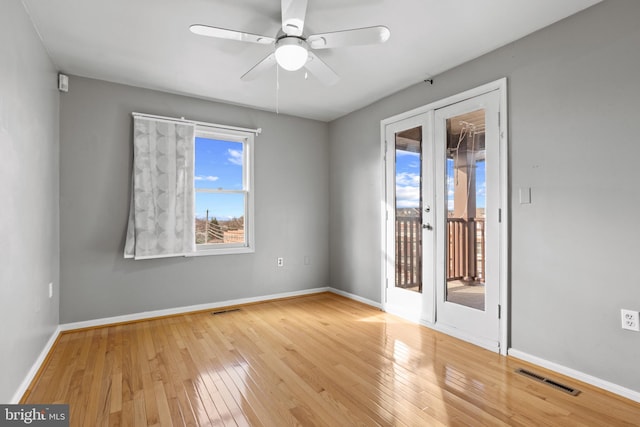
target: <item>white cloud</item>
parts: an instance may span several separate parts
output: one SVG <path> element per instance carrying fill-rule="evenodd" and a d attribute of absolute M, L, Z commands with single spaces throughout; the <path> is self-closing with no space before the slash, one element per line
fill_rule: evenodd
<path fill-rule="evenodd" d="M 408 156 L 419 157 L 420 155 L 420 153 L 412 152 L 404 150 L 396 150 L 396 156 L 399 157 L 404 156 Z"/>
<path fill-rule="evenodd" d="M 196 181 L 207 181 L 211 182 L 216 181 L 220 178 L 216 176 L 195 176 L 194 179 Z"/>
<path fill-rule="evenodd" d="M 409 172 L 402 172 L 396 175 L 396 186 L 420 186 L 420 177 L 418 174 Z"/>
<path fill-rule="evenodd" d="M 230 220 L 234 217 L 227 215 L 223 215 L 217 214 L 212 211 L 208 212 L 209 217 L 209 221 L 215 218 L 220 221 L 223 221 Z M 195 218 L 198 219 L 206 219 L 207 214 L 206 211 L 204 212 L 196 212 L 195 214 Z"/>
<path fill-rule="evenodd" d="M 419 207 L 420 197 L 420 191 L 419 187 L 411 186 L 396 186 L 396 203 L 398 208 L 415 208 Z"/>
<path fill-rule="evenodd" d="M 228 149 L 228 154 L 229 156 L 227 160 L 232 164 L 242 166 L 243 164 L 243 155 L 241 150 L 236 150 Z"/>
<path fill-rule="evenodd" d="M 477 195 L 480 197 L 486 197 L 486 193 L 487 189 L 486 185 L 486 181 L 484 181 L 478 186 L 477 191 Z"/>
<path fill-rule="evenodd" d="M 402 172 L 397 174 L 396 179 L 396 203 L 398 208 L 415 208 L 419 207 L 420 197 L 420 177 L 418 174 L 409 172 Z"/>

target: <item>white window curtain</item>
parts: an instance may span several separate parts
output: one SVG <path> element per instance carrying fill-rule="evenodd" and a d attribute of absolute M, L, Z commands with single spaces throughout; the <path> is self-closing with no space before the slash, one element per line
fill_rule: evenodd
<path fill-rule="evenodd" d="M 195 124 L 175 122 L 134 115 L 132 193 L 128 227 L 124 253 L 125 258 L 143 259 L 182 256 L 195 252 L 194 181 L 194 146 Z"/>

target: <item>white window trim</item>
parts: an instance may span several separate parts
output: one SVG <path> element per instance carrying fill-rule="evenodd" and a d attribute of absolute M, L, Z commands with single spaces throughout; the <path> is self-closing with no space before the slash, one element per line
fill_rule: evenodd
<path fill-rule="evenodd" d="M 254 202 L 254 132 L 218 127 L 210 125 L 196 124 L 196 137 L 201 137 L 220 140 L 238 142 L 242 142 L 244 146 L 243 152 L 244 158 L 243 179 L 243 190 L 247 195 L 245 202 L 245 244 L 240 244 L 234 243 L 224 244 L 208 245 L 202 244 L 196 245 L 196 251 L 187 255 L 190 257 L 251 253 L 255 253 Z M 228 191 L 231 193 L 237 193 L 233 191 Z"/>

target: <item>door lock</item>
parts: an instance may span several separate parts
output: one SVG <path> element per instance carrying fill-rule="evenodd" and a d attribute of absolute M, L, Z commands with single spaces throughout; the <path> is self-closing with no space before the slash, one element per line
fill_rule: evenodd
<path fill-rule="evenodd" d="M 423 228 L 428 230 L 432 230 L 433 228 L 430 223 L 426 223 L 422 225 Z"/>

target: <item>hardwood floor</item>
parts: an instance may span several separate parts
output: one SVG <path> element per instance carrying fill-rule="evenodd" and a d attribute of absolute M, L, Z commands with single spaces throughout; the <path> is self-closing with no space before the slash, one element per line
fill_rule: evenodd
<path fill-rule="evenodd" d="M 309 426 L 341 426 L 534 425 L 582 425 L 597 426 L 640 425 L 640 404 L 513 359 L 507 358 L 403 320 L 370 307 L 333 294 L 325 293 L 305 297 L 250 305 L 221 314 L 195 313 L 122 325 L 64 333 L 59 338 L 38 378 L 23 399 L 23 403 L 69 403 L 72 426 L 130 425 Z M 519 366 L 563 382 L 583 391 L 575 397 L 514 373 Z"/>

